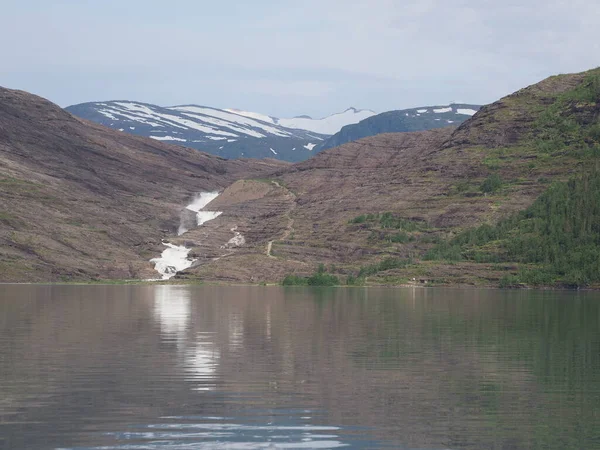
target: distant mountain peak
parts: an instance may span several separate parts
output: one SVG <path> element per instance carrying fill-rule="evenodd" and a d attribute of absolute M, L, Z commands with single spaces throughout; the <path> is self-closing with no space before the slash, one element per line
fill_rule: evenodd
<path fill-rule="evenodd" d="M 382 133 L 420 131 L 458 125 L 471 117 L 479 110 L 480 106 L 462 103 L 442 105 L 418 107 L 401 110 L 388 111 L 377 115 L 371 111 L 367 117 L 357 123 L 345 126 L 338 132 L 320 144 L 315 150 L 319 152 L 356 140 Z M 363 112 L 352 107 L 345 111 L 350 114 Z"/>
<path fill-rule="evenodd" d="M 336 113 L 320 119 L 314 119 L 309 116 L 300 116 L 289 119 L 278 119 L 278 124 L 286 128 L 295 129 L 302 129 L 325 135 L 332 135 L 338 132 L 345 126 L 357 123 L 371 116 L 375 115 L 375 112 L 368 110 L 358 110 L 352 106 L 344 111 Z"/>

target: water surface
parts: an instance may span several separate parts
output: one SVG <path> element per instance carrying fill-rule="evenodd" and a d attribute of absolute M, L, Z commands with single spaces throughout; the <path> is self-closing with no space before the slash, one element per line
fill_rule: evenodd
<path fill-rule="evenodd" d="M 600 449 L 600 293 L 439 289 L 326 289 L 259 287 L 167 286 L 28 286 L 0 285 L 0 449 L 309 449 L 313 448 L 498 449 Z"/>

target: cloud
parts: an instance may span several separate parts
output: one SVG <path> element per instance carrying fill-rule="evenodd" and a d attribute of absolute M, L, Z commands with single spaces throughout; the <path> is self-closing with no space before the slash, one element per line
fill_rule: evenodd
<path fill-rule="evenodd" d="M 41 2 L 33 9 L 15 3 L 4 12 L 7 19 L 0 30 L 0 40 L 11 43 L 0 48 L 0 82 L 37 92 L 63 104 L 105 98 L 130 98 L 164 104 L 196 102 L 218 106 L 238 106 L 278 115 L 312 114 L 321 116 L 352 105 L 380 111 L 423 104 L 442 103 L 458 98 L 474 102 L 488 102 L 551 74 L 584 70 L 600 64 L 600 41 L 596 38 L 600 14 L 596 0 L 503 0 L 456 0 L 452 2 L 437 0 L 308 0 L 294 4 L 271 1 L 221 3 L 181 0 L 177 5 L 155 1 L 130 0 L 126 3 L 110 0 L 99 3 L 64 1 Z"/>

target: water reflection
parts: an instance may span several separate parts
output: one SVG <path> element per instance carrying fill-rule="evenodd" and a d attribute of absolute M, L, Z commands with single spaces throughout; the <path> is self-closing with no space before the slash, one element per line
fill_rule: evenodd
<path fill-rule="evenodd" d="M 190 339 L 188 331 L 191 319 L 191 290 L 185 286 L 166 286 L 156 286 L 154 290 L 154 317 L 160 324 L 161 332 L 165 341 L 175 340 L 182 355 L 181 363 L 186 373 L 185 380 L 193 383 L 192 390 L 201 391 L 211 390 L 215 388 L 214 378 L 215 379 L 219 361 L 220 353 L 215 344 L 215 333 L 208 331 L 197 331 Z"/>
<path fill-rule="evenodd" d="M 235 423 L 226 418 L 200 417 L 186 416 L 188 417 L 164 417 L 162 423 L 149 424 L 132 431 L 106 434 L 113 437 L 118 441 L 124 441 L 128 444 L 109 448 L 142 450 L 151 449 L 237 449 L 244 450 L 267 449 L 331 449 L 349 446 L 339 440 L 339 436 L 335 434 L 340 428 L 331 426 L 293 425 L 282 423 L 272 423 L 268 425 L 258 425 Z M 93 447 L 99 450 L 107 447 Z"/>
<path fill-rule="evenodd" d="M 197 333 L 195 342 L 186 350 L 185 359 L 185 367 L 188 374 L 186 380 L 194 383 L 192 389 L 198 391 L 206 391 L 215 389 L 216 386 L 214 382 L 219 362 L 220 354 L 214 343 L 214 333 Z"/>
<path fill-rule="evenodd" d="M 183 286 L 171 286 L 165 285 L 154 287 L 154 315 L 155 319 L 160 325 L 161 332 L 167 339 L 172 337 L 179 342 L 185 340 L 185 334 L 190 322 L 190 311 L 191 294 L 190 290 Z"/>
<path fill-rule="evenodd" d="M 15 286 L 0 291 L 0 448 L 20 449 L 57 448 L 155 449 L 222 448 L 256 449 L 269 448 L 418 448 L 441 449 L 599 448 L 600 377 L 600 302 L 597 294 L 409 289 L 334 289 L 149 286 Z"/>

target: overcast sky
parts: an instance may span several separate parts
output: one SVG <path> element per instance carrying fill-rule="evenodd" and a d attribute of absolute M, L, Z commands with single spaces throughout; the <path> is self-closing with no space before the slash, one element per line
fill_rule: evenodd
<path fill-rule="evenodd" d="M 380 111 L 460 101 L 485 104 L 552 74 L 583 71 L 600 65 L 600 6 L 597 0 L 391 0 L 169 0 L 3 0 L 0 30 L 0 85 L 37 93 L 63 106 L 95 100 L 126 99 L 166 105 L 193 103 L 218 107 L 234 107 L 283 117 L 304 114 L 320 117 L 352 106 Z"/>

